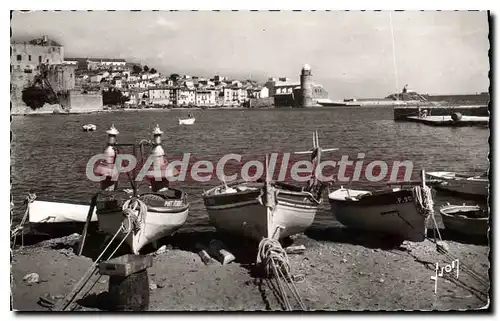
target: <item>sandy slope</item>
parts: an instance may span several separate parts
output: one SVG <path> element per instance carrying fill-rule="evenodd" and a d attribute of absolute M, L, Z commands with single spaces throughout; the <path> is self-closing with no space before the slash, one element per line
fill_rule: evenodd
<path fill-rule="evenodd" d="M 451 263 L 436 251 L 435 244 L 428 240 L 421 243 L 406 242 L 398 248 L 387 248 L 382 239 L 357 233 L 327 230 L 307 232 L 294 238 L 294 244 L 305 244 L 307 249 L 304 254 L 289 256 L 293 274 L 303 276 L 303 281 L 296 285 L 308 310 L 420 310 L 479 309 L 487 306 L 489 286 L 478 281 L 464 271 L 467 266 L 489 281 L 488 245 L 469 245 L 448 240 L 449 252 L 459 259 L 462 266 L 458 279 L 438 279 L 438 293 L 434 295 L 434 281 L 430 278 L 434 273 L 434 262 L 442 264 Z M 237 258 L 236 262 L 223 266 L 218 263 L 206 266 L 195 252 L 194 242 L 206 242 L 216 234 L 210 233 L 194 236 L 187 233 L 165 239 L 170 250 L 155 257 L 153 267 L 148 270 L 150 281 L 158 287 L 150 292 L 150 310 L 281 310 L 282 308 L 273 291 L 273 282 L 256 276 L 252 267 L 256 255 L 254 247 L 243 247 L 238 240 L 224 240 Z M 92 263 L 89 257 L 77 257 L 70 248 L 56 241 L 51 241 L 13 251 L 12 270 L 12 288 L 13 310 L 47 310 L 36 303 L 40 296 L 47 295 L 59 297 L 67 293 Z M 108 276 L 104 276 L 96 285 L 90 295 L 80 302 L 82 310 L 105 309 Z M 34 271 L 40 275 L 40 283 L 28 284 L 23 281 L 23 276 Z"/>

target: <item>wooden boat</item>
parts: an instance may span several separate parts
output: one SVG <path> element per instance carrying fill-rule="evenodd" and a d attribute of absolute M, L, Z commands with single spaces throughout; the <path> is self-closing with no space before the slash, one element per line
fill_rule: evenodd
<path fill-rule="evenodd" d="M 84 132 L 85 131 L 95 131 L 97 129 L 96 125 L 92 124 L 87 124 L 82 126 Z"/>
<path fill-rule="evenodd" d="M 372 191 L 348 189 L 343 187 L 328 194 L 332 212 L 339 222 L 346 226 L 364 230 L 384 233 L 400 237 L 403 240 L 407 240 L 419 242 L 424 241 L 426 234 L 426 215 L 422 213 L 423 208 L 416 199 L 414 188 L 421 188 L 417 186 L 413 188 L 397 188 Z"/>
<path fill-rule="evenodd" d="M 162 175 L 167 173 L 166 169 L 167 163 L 164 158 L 165 154 L 161 145 L 161 137 L 163 133 L 157 125 L 153 131 L 153 146 L 150 155 L 161 168 L 162 177 L 157 181 L 157 177 L 145 175 L 151 183 L 143 193 L 135 184 L 135 172 L 129 177 L 133 189 L 123 190 L 116 189 L 113 184 L 109 186 L 101 185 L 101 190 L 98 194 L 96 202 L 97 211 L 96 212 L 100 229 L 109 235 L 117 234 L 119 239 L 125 239 L 134 254 L 138 254 L 141 249 L 147 244 L 154 243 L 160 239 L 171 234 L 184 224 L 188 216 L 189 206 L 187 199 L 187 194 L 180 190 L 168 188 L 168 178 Z M 110 137 L 108 141 L 113 143 L 108 148 L 116 146 L 115 138 L 118 133 L 116 130 L 107 132 Z M 143 146 L 134 146 L 134 150 L 142 150 Z M 109 155 L 114 157 L 115 150 L 111 150 Z M 107 167 L 109 163 L 102 166 Z M 142 142 L 150 143 L 143 140 Z"/>
<path fill-rule="evenodd" d="M 441 184 L 440 184 L 435 187 L 444 190 L 461 194 L 477 196 L 487 197 L 489 193 L 489 180 L 486 173 L 477 176 L 463 175 L 458 173 L 452 172 L 430 172 L 426 175 L 433 179 L 441 180 Z"/>
<path fill-rule="evenodd" d="M 487 211 L 482 209 L 478 206 L 458 205 L 452 205 L 448 204 L 441 207 L 440 212 L 445 228 L 462 234 L 480 236 L 485 236 L 488 234 L 489 220 Z"/>
<path fill-rule="evenodd" d="M 179 125 L 190 125 L 194 124 L 195 120 L 195 118 L 193 117 L 189 118 L 181 119 L 179 117 L 178 121 L 179 119 Z"/>
<path fill-rule="evenodd" d="M 210 222 L 220 231 L 243 236 L 259 242 L 264 238 L 279 239 L 305 231 L 313 223 L 318 207 L 322 201 L 321 194 L 326 184 L 318 184 L 316 179 L 305 188 L 289 184 L 271 181 L 267 172 L 266 182 L 254 182 L 238 181 L 218 186 L 204 192 L 202 196 L 209 216 Z M 326 150 L 320 149 L 316 132 L 313 136 L 313 151 L 303 152 L 301 153 L 312 153 L 315 160 L 319 163 L 321 152 Z"/>
<path fill-rule="evenodd" d="M 30 193 L 25 201 L 26 209 L 24 214 L 19 224 L 15 228 L 11 220 L 11 236 L 14 243 L 17 236 L 22 236 L 29 235 L 34 237 L 43 236 L 65 236 L 75 232 L 81 229 L 82 224 L 86 223 L 86 218 L 90 215 L 87 225 L 91 225 L 97 228 L 97 218 L 94 210 L 90 213 L 90 203 L 74 201 L 49 199 L 45 200 L 41 199 L 37 199 L 36 195 Z"/>
<path fill-rule="evenodd" d="M 132 194 L 126 191 L 104 191 L 100 192 L 97 200 L 97 215 L 99 223 L 99 228 L 104 232 L 110 235 L 114 235 L 123 224 L 124 228 L 118 235 L 119 240 L 127 237 L 125 241 L 130 247 L 131 251 L 136 255 L 147 244 L 155 242 L 171 234 L 182 226 L 185 222 L 188 215 L 189 207 L 186 194 L 179 190 L 169 188 L 169 189 L 159 192 L 142 193 L 137 197 L 133 197 Z M 129 206 L 136 206 L 136 209 L 130 209 L 128 212 Z M 131 228 L 131 232 L 127 235 L 127 233 Z"/>
<path fill-rule="evenodd" d="M 270 184 L 245 182 L 240 181 L 232 184 L 218 186 L 204 193 L 203 197 L 210 221 L 218 230 L 247 237 L 260 242 L 262 238 L 274 238 L 279 239 L 302 232 L 312 224 L 321 200 L 318 195 L 295 186 L 276 182 L 271 182 Z"/>
<path fill-rule="evenodd" d="M 51 200 L 35 199 L 34 201 L 29 203 L 29 215 L 28 220 L 30 224 L 75 223 L 85 223 L 90 207 L 90 203 L 81 202 L 65 201 Z M 90 221 L 97 221 L 97 217 L 94 210 Z"/>

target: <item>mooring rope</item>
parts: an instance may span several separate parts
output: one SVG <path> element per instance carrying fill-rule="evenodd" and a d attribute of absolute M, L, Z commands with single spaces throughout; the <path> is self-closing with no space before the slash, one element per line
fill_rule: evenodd
<path fill-rule="evenodd" d="M 126 230 L 123 223 L 108 243 L 104 250 L 100 254 L 96 260 L 91 266 L 84 274 L 66 297 L 60 300 L 58 304 L 53 308 L 53 311 L 63 311 L 75 300 L 77 296 L 83 289 L 88 282 L 98 271 L 98 265 L 101 259 L 115 239 L 121 232 L 126 231 L 126 235 L 124 236 L 119 244 L 112 253 L 112 254 L 108 256 L 108 260 L 112 257 L 121 246 L 131 232 L 133 230 L 131 229 Z M 96 280 L 92 286 L 87 293 L 90 291 L 97 281 Z M 131 226 L 130 218 L 129 220 L 129 226 Z M 99 277 L 97 280 L 101 279 Z"/>
<path fill-rule="evenodd" d="M 278 286 L 280 296 L 279 298 L 286 310 L 293 310 L 285 290 L 284 283 L 300 306 L 301 310 L 307 310 L 294 283 L 294 279 L 291 273 L 291 268 L 286 251 L 284 250 L 278 240 L 270 238 L 263 238 L 259 245 L 256 263 L 259 266 L 263 267 L 267 276 L 274 276 Z"/>
<path fill-rule="evenodd" d="M 418 185 L 413 187 L 412 192 L 413 192 L 413 196 L 422 215 L 426 216 L 434 214 L 434 203 L 432 197 L 432 193 L 431 188 L 425 185 L 421 186 Z"/>
<path fill-rule="evenodd" d="M 431 189 L 427 186 L 415 186 L 413 190 L 413 194 L 418 206 L 420 210 L 423 215 L 432 219 L 433 229 L 437 234 L 439 239 L 441 243 L 444 243 L 435 217 L 434 206 Z M 463 263 L 460 263 L 460 267 L 468 274 L 476 280 L 486 286 L 488 285 L 488 282 L 478 273 Z M 437 247 L 437 251 L 445 256 L 449 260 L 453 261 L 458 257 L 453 257 L 449 251 L 439 244 L 434 240 Z"/>
<path fill-rule="evenodd" d="M 128 224 L 129 228 L 125 230 L 125 226 L 122 224 L 119 230 L 123 230 L 126 234 L 125 235 L 120 242 L 113 252 L 108 256 L 107 260 L 111 259 L 125 241 L 127 237 L 128 237 L 132 230 L 131 227 L 130 229 L 132 222 L 131 224 L 130 218 L 128 218 L 129 220 Z M 99 275 L 99 276 L 84 294 L 83 297 L 87 296 L 93 288 L 97 282 L 101 279 L 102 275 Z M 97 273 L 97 266 L 94 272 L 94 275 L 96 271 Z M 73 310 L 77 307 L 75 306 L 71 308 Z M 71 302 L 66 305 L 68 306 L 72 303 Z M 83 290 L 83 286 L 80 291 Z M 111 242 L 108 244 L 111 244 L 112 240 Z M 105 251 L 104 249 L 103 254 Z"/>
<path fill-rule="evenodd" d="M 413 189 L 413 193 L 415 201 L 418 207 L 421 214 L 428 218 L 430 217 L 432 221 L 434 234 L 434 242 L 436 245 L 438 252 L 445 256 L 448 260 L 452 261 L 458 258 L 451 255 L 451 253 L 442 246 L 438 244 L 435 237 L 436 233 L 442 245 L 444 243 L 435 217 L 434 204 L 432 197 L 432 192 L 430 187 L 425 185 L 423 186 L 415 186 Z M 489 286 L 489 282 L 483 278 L 480 274 L 473 269 L 464 264 L 465 263 L 460 262 L 460 267 L 464 272 L 468 274 L 474 279 L 485 286 Z"/>
<path fill-rule="evenodd" d="M 23 216 L 21 221 L 15 229 L 11 230 L 12 235 L 11 236 L 15 244 L 16 238 L 17 240 L 17 235 L 23 231 L 24 227 L 29 216 L 29 211 L 30 207 L 29 206 L 36 198 L 36 194 L 34 193 L 28 193 L 28 197 L 27 195 L 25 202 L 26 206 L 25 212 Z M 23 233 L 22 236 L 24 235 Z"/>
<path fill-rule="evenodd" d="M 128 228 L 133 230 L 134 234 L 138 233 L 145 225 L 147 213 L 147 205 L 142 201 L 136 198 L 132 198 L 124 202 L 122 207 L 123 213 L 125 217 L 129 218 L 129 223 L 133 224 Z M 137 207 L 139 207 L 138 214 L 137 211 Z"/>

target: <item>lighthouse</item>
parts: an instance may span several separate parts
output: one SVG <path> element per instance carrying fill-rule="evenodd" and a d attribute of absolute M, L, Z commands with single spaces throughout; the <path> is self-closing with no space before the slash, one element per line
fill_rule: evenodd
<path fill-rule="evenodd" d="M 311 107 L 313 106 L 312 95 L 312 80 L 311 67 L 307 64 L 305 64 L 301 71 L 300 84 L 301 82 L 301 106 L 304 107 Z"/>

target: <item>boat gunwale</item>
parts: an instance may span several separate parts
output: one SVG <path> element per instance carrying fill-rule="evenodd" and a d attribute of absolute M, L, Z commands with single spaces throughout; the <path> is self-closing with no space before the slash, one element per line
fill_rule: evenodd
<path fill-rule="evenodd" d="M 365 192 L 368 194 L 361 194 L 359 198 L 335 199 L 329 196 L 339 190 L 349 190 L 347 189 L 339 189 L 332 192 L 328 194 L 328 197 L 330 204 L 338 206 L 376 206 L 393 204 L 396 205 L 409 203 L 411 202 L 403 202 L 399 203 L 395 202 L 388 202 L 386 203 L 378 201 L 382 196 L 391 199 L 388 197 L 397 197 L 390 194 L 411 194 L 412 198 L 412 202 L 414 202 L 413 197 L 413 193 L 412 189 L 407 188 L 403 188 L 396 191 L 392 190 L 383 191 L 379 191 L 379 194 L 373 194 L 374 191 L 356 190 L 352 190 L 355 191 Z"/>
<path fill-rule="evenodd" d="M 474 218 L 468 217 L 465 215 L 463 215 L 459 217 L 458 215 L 462 215 L 457 213 L 455 214 L 446 213 L 445 211 L 450 209 L 467 207 L 471 209 L 472 210 L 479 211 L 483 210 L 478 206 L 472 205 L 449 205 L 447 206 L 441 207 L 439 211 L 442 216 L 459 220 L 468 221 L 485 221 L 489 220 L 490 216 L 488 212 L 488 216 L 484 217 L 480 217 Z"/>
<path fill-rule="evenodd" d="M 253 181 L 237 180 L 230 183 L 218 185 L 204 192 L 202 195 L 203 198 L 222 197 L 230 195 L 242 195 L 259 192 L 265 187 L 265 182 Z M 313 194 L 307 191 L 295 191 L 286 189 L 288 185 L 292 188 L 296 187 L 293 185 L 280 182 L 271 182 L 271 185 L 278 190 L 278 194 L 282 194 L 294 196 L 304 196 L 308 197 L 318 204 L 321 204 L 321 200 L 319 201 L 315 200 Z M 230 193 L 212 194 L 218 189 L 222 187 L 232 187 L 236 185 L 242 185 L 245 184 L 250 186 L 248 187 L 257 187 L 253 190 L 249 190 L 239 191 L 235 193 Z M 252 186 L 253 183 L 256 186 Z"/>
<path fill-rule="evenodd" d="M 489 182 L 489 178 L 476 175 L 469 175 L 453 172 L 440 171 L 436 171 L 434 172 L 427 172 L 426 175 L 433 178 L 446 181 L 458 181 L 479 182 Z M 448 176 L 442 176 L 445 174 L 452 174 L 453 176 L 454 177 Z"/>
<path fill-rule="evenodd" d="M 90 200 L 87 204 L 85 201 L 75 200 L 66 199 L 52 198 L 41 197 L 41 198 L 37 196 L 30 205 L 33 203 L 37 202 L 56 203 L 74 205 L 88 206 L 92 205 Z"/>

